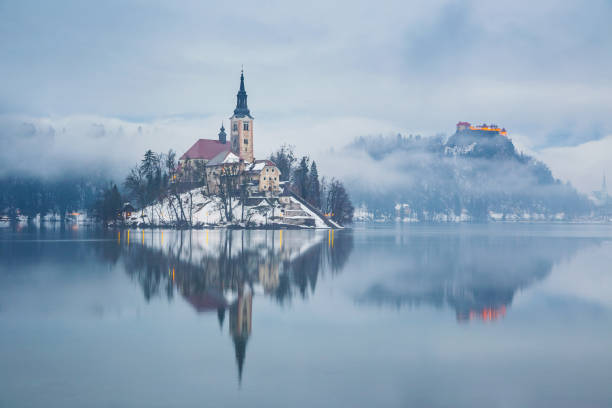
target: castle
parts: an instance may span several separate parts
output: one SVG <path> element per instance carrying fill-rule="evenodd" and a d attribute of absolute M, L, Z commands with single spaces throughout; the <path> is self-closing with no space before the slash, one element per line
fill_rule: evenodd
<path fill-rule="evenodd" d="M 483 124 L 480 126 L 474 126 L 467 122 L 461 121 L 457 123 L 457 132 L 465 132 L 469 133 L 473 135 L 490 136 L 497 135 L 507 136 L 507 132 L 505 128 L 500 128 L 494 124 L 489 125 Z"/>
<path fill-rule="evenodd" d="M 179 159 L 179 163 L 173 178 L 175 182 L 194 183 L 205 182 L 211 194 L 218 194 L 224 176 L 230 176 L 236 179 L 235 185 L 246 183 L 250 186 L 251 192 L 280 192 L 280 172 L 275 163 L 268 160 L 256 160 L 254 156 L 254 132 L 253 125 L 254 119 L 251 115 L 247 102 L 247 95 L 244 82 L 244 73 L 242 70 L 236 106 L 230 120 L 230 142 L 228 143 L 226 130 L 222 123 L 217 139 L 198 139 Z"/>

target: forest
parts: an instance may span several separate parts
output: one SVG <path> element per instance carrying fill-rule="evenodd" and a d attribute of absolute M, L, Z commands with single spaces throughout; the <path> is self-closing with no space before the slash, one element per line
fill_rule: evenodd
<path fill-rule="evenodd" d="M 355 202 L 359 205 L 365 205 L 377 217 L 405 217 L 420 221 L 455 220 L 487 221 L 493 212 L 506 219 L 515 219 L 528 214 L 551 218 L 562 214 L 565 220 L 589 215 L 592 205 L 587 197 L 579 193 L 569 184 L 555 178 L 546 164 L 518 151 L 510 139 L 501 135 L 489 138 L 454 135 L 447 139 L 442 136 L 374 136 L 357 138 L 343 150 L 339 157 L 359 158 L 360 174 L 358 178 L 347 175 L 345 179 Z M 356 165 L 349 162 L 344 167 Z"/>

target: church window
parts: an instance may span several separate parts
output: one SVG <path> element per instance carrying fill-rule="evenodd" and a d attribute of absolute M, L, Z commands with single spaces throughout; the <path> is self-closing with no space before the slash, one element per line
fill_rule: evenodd
<path fill-rule="evenodd" d="M 243 129 L 244 131 L 248 131 L 249 129 L 249 123 L 247 122 L 243 122 Z"/>

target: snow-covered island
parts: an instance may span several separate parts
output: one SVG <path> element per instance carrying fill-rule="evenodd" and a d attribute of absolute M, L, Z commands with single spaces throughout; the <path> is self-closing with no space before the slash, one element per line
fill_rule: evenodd
<path fill-rule="evenodd" d="M 251 196 L 244 199 L 237 198 L 233 200 L 228 200 L 218 195 L 204 195 L 200 187 L 183 193 L 168 197 L 138 211 L 126 211 L 123 223 L 129 227 L 212 228 L 216 227 L 235 228 L 263 228 L 276 229 L 280 228 L 335 229 L 343 228 L 340 224 L 327 217 L 318 209 L 294 193 L 289 191 L 276 195 L 267 195 Z"/>

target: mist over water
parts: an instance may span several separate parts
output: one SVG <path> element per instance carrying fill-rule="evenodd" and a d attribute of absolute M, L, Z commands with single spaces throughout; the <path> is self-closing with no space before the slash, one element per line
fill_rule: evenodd
<path fill-rule="evenodd" d="M 45 404 L 67 406 L 145 405 L 150 406 L 240 406 L 248 403 L 254 406 L 375 406 L 492 406 L 608 406 L 611 401 L 608 368 L 612 362 L 608 349 L 612 338 L 612 298 L 606 289 L 612 285 L 609 267 L 612 261 L 612 230 L 604 225 L 496 224 L 358 228 L 341 231 L 192 231 L 138 230 L 104 231 L 81 229 L 5 229 L 0 232 L 0 359 L 0 405 L 15 407 Z"/>

